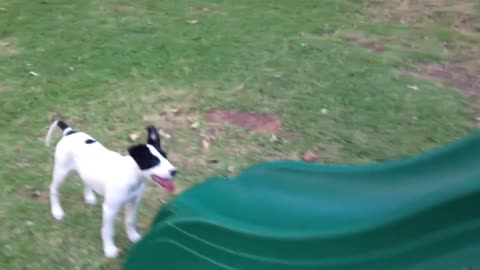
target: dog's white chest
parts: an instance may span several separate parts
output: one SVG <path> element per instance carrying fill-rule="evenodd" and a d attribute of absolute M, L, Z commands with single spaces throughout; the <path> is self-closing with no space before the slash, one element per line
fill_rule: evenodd
<path fill-rule="evenodd" d="M 145 186 L 145 185 L 144 181 L 139 181 L 133 185 L 130 188 L 129 186 L 128 192 L 126 197 L 128 197 L 125 199 L 130 200 L 139 197 L 143 193 Z"/>

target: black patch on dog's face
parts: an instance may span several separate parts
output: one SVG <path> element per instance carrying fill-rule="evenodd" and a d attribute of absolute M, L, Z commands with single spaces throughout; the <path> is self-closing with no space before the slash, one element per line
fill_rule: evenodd
<path fill-rule="evenodd" d="M 130 155 L 135 161 L 142 171 L 143 170 L 149 169 L 156 166 L 160 164 L 160 159 L 156 156 L 151 153 L 149 148 L 145 145 L 143 144 L 141 145 L 136 145 L 129 148 L 128 151 Z"/>
<path fill-rule="evenodd" d="M 167 159 L 167 154 L 161 147 L 160 135 L 159 134 L 157 130 L 154 126 L 150 126 L 146 127 L 146 129 L 148 132 L 147 143 L 155 147 L 160 154 Z"/>
<path fill-rule="evenodd" d="M 87 144 L 92 144 L 96 142 L 96 141 L 92 139 L 88 139 L 84 142 Z"/>

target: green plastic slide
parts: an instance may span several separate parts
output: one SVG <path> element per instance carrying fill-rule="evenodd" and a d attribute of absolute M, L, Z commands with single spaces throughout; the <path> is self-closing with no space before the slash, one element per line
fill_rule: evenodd
<path fill-rule="evenodd" d="M 133 247 L 128 255 L 124 266 L 125 270 L 207 270 L 223 269 L 282 270 L 306 270 L 411 269 L 459 269 L 480 265 L 480 133 L 416 157 L 377 164 L 359 165 L 321 165 L 290 161 L 263 163 L 246 170 L 234 179 L 215 178 L 209 179 L 185 192 L 160 210 L 145 237 Z"/>

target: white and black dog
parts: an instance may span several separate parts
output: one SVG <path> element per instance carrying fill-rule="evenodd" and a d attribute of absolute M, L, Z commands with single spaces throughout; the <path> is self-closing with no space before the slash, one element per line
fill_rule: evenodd
<path fill-rule="evenodd" d="M 89 204 L 96 204 L 96 193 L 104 196 L 103 209 L 103 216 L 101 233 L 103 244 L 104 256 L 111 258 L 117 257 L 119 252 L 114 242 L 114 230 L 115 218 L 120 209 L 125 205 L 125 230 L 130 241 L 135 242 L 142 238 L 135 228 L 136 220 L 136 210 L 145 186 L 145 179 L 149 179 L 158 185 L 163 187 L 170 192 L 174 191 L 173 179 L 177 171 L 167 158 L 166 154 L 161 147 L 159 134 L 154 126 L 147 127 L 148 135 L 147 144 L 141 144 L 133 146 L 128 149 L 129 155 L 124 156 L 105 147 L 85 133 L 75 131 L 62 121 L 55 120 L 50 127 L 46 139 L 46 146 L 50 143 L 53 132 L 58 126 L 63 132 L 63 136 L 56 146 L 54 159 L 53 178 L 50 187 L 50 195 L 51 213 L 56 220 L 63 220 L 64 212 L 59 201 L 59 187 L 71 171 L 76 171 L 84 183 L 84 194 L 85 202 Z"/>

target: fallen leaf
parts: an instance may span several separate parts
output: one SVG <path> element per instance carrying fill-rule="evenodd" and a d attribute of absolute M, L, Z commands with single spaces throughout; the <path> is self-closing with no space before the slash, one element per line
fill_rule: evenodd
<path fill-rule="evenodd" d="M 33 71 L 30 71 L 29 74 L 33 76 L 39 76 L 39 74 Z"/>
<path fill-rule="evenodd" d="M 73 71 L 74 69 L 74 67 L 70 66 L 69 69 Z"/>
<path fill-rule="evenodd" d="M 207 152 L 210 150 L 210 142 L 208 142 L 208 141 L 204 139 L 203 141 L 202 139 L 202 146 L 204 151 Z"/>
<path fill-rule="evenodd" d="M 137 133 L 131 133 L 129 136 L 130 140 L 133 141 L 137 140 L 139 138 L 139 134 Z"/>
<path fill-rule="evenodd" d="M 233 89 L 236 91 L 243 90 L 245 87 L 245 83 L 244 85 L 243 83 L 238 85 Z"/>
<path fill-rule="evenodd" d="M 33 221 L 28 220 L 27 219 L 26 224 L 27 226 L 31 226 L 35 224 L 32 222 Z"/>
<path fill-rule="evenodd" d="M 328 113 L 328 109 L 324 108 L 322 108 L 321 111 L 322 114 L 327 114 Z"/>
<path fill-rule="evenodd" d="M 302 156 L 302 160 L 306 162 L 314 162 L 317 158 L 316 154 L 311 151 L 306 151 Z"/>
<path fill-rule="evenodd" d="M 198 122 L 198 118 L 194 116 L 189 116 L 188 115 L 187 120 L 189 123 L 193 123 Z"/>
<path fill-rule="evenodd" d="M 174 114 L 176 114 L 181 111 L 180 110 L 179 108 L 173 108 L 169 110 L 171 111 L 170 112 Z"/>
<path fill-rule="evenodd" d="M 198 129 L 199 125 L 199 122 L 195 122 L 189 126 L 193 129 Z"/>
<path fill-rule="evenodd" d="M 407 87 L 412 90 L 417 91 L 419 90 L 418 86 L 414 85 L 408 85 Z"/>
<path fill-rule="evenodd" d="M 279 140 L 275 134 L 272 134 L 270 138 L 270 142 L 273 143 L 279 142 Z"/>
<path fill-rule="evenodd" d="M 211 141 L 210 137 L 204 137 L 202 141 L 202 147 L 204 152 L 208 152 L 210 149 L 211 145 Z"/>
<path fill-rule="evenodd" d="M 160 136 L 165 138 L 166 139 L 170 139 L 172 136 L 168 133 L 161 129 L 158 129 L 158 132 Z"/>
<path fill-rule="evenodd" d="M 186 23 L 191 24 L 196 24 L 200 21 L 198 20 L 192 19 L 194 20 L 189 20 L 185 21 Z"/>
<path fill-rule="evenodd" d="M 39 199 L 41 196 L 41 192 L 38 190 L 33 190 L 32 194 L 32 198 L 37 199 Z"/>
<path fill-rule="evenodd" d="M 230 165 L 230 167 L 229 165 L 227 169 L 229 173 L 234 173 L 235 171 L 235 167 L 232 165 Z"/>

